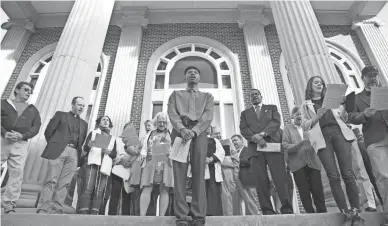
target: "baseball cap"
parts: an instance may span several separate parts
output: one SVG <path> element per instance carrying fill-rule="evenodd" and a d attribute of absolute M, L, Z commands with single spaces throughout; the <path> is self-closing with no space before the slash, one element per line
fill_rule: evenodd
<path fill-rule="evenodd" d="M 377 75 L 379 74 L 379 71 L 376 66 L 367 66 L 363 68 L 362 71 L 362 77 L 366 76 Z"/>

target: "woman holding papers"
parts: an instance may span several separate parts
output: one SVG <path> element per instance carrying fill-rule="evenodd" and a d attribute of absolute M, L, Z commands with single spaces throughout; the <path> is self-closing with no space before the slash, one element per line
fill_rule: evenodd
<path fill-rule="evenodd" d="M 207 207 L 206 216 L 222 216 L 223 214 L 222 202 L 221 195 L 222 191 L 221 182 L 223 181 L 221 163 L 224 159 L 225 155 L 225 151 L 222 145 L 219 140 L 212 137 L 210 137 L 211 131 L 211 127 L 209 127 L 207 131 L 208 137 L 208 143 L 206 161 L 205 176 L 205 180 L 207 203 Z"/>
<path fill-rule="evenodd" d="M 140 215 L 145 217 L 150 202 L 151 194 L 154 184 L 159 184 L 160 193 L 159 216 L 164 216 L 168 207 L 169 201 L 169 188 L 174 187 L 172 165 L 168 157 L 171 147 L 171 139 L 169 129 L 170 125 L 168 117 L 166 113 L 159 112 L 153 120 L 156 129 L 148 133 L 144 140 L 143 147 L 140 153 L 141 158 L 145 160 L 143 164 L 144 168 L 141 177 L 140 185 L 142 189 L 142 193 L 140 199 Z"/>
<path fill-rule="evenodd" d="M 326 85 L 322 78 L 318 76 L 314 76 L 308 81 L 305 93 L 305 100 L 301 106 L 301 110 L 303 122 L 301 126 L 308 134 L 310 142 L 317 153 L 327 174 L 332 192 L 337 205 L 340 210 L 344 215 L 344 226 L 365 225 L 363 220 L 359 214 L 360 210 L 359 195 L 355 177 L 352 169 L 351 152 L 351 142 L 355 140 L 355 134 L 349 129 L 345 123 L 346 113 L 341 105 L 336 109 L 327 109 L 322 107 L 326 91 Z M 348 208 L 344 192 L 341 186 L 341 176 L 346 186 L 346 190 L 351 209 Z M 337 157 L 338 164 L 340 168 L 340 174 L 337 167 L 335 156 Z"/>
<path fill-rule="evenodd" d="M 85 179 L 84 190 L 79 199 L 80 213 L 83 214 L 89 214 L 98 215 L 104 192 L 112 167 L 112 159 L 116 158 L 117 153 L 116 150 L 116 142 L 114 137 L 110 135 L 110 131 L 113 126 L 111 119 L 107 116 L 103 116 L 96 119 L 96 129 L 89 133 L 88 137 L 86 139 L 83 149 L 87 155 L 87 164 L 85 170 Z M 91 200 L 92 193 L 94 193 L 94 198 Z M 88 209 L 91 205 L 91 211 Z"/>

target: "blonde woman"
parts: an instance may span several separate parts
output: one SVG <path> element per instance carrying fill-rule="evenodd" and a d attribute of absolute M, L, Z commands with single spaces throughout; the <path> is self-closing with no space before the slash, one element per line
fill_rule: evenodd
<path fill-rule="evenodd" d="M 141 159 L 145 161 L 140 184 L 142 191 L 140 198 L 140 215 L 145 217 L 150 201 L 153 185 L 159 184 L 160 193 L 159 216 L 164 216 L 168 207 L 169 199 L 169 189 L 174 186 L 172 165 L 169 159 L 165 162 L 159 162 L 155 164 L 155 161 L 152 161 L 153 147 L 157 144 L 167 144 L 170 152 L 171 144 L 170 130 L 169 132 L 170 125 L 168 117 L 166 113 L 159 112 L 153 120 L 153 122 L 155 129 L 149 132 L 145 138 L 143 143 L 143 147 L 140 153 Z"/>

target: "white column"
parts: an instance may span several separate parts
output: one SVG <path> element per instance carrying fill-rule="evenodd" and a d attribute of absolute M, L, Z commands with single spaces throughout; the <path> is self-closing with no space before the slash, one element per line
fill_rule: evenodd
<path fill-rule="evenodd" d="M 352 28 L 352 29 L 356 31 L 370 60 L 373 65 L 377 66 L 382 76 L 382 83 L 386 85 L 388 84 L 388 46 L 387 39 L 385 39 L 379 27 L 384 24 L 376 18 L 372 18 L 372 19 L 359 22 L 354 22 Z"/>
<path fill-rule="evenodd" d="M 327 84 L 334 83 L 342 83 L 338 75 L 330 58 L 327 46 L 312 7 L 308 0 L 300 0 L 298 1 L 271 1 L 270 3 L 281 45 L 285 57 L 286 65 L 290 74 L 290 80 L 295 96 L 296 104 L 300 104 L 304 99 L 304 94 L 307 82 L 311 76 L 318 75 L 322 77 Z"/>
<path fill-rule="evenodd" d="M 7 30 L 7 32 L 3 39 L 1 43 L 0 62 L 1 62 L 0 91 L 0 95 L 4 92 L 6 87 L 18 61 L 26 45 L 31 34 L 35 32 L 34 26 L 32 22 L 27 20 L 12 20 L 2 24 L 0 27 Z"/>
<path fill-rule="evenodd" d="M 108 96 L 105 113 L 107 115 L 112 119 L 114 126 L 112 131 L 114 135 L 121 135 L 122 128 L 124 127 L 125 123 L 130 121 L 131 112 L 135 83 L 142 37 L 142 29 L 148 24 L 148 20 L 145 17 L 147 12 L 147 8 L 140 8 L 129 11 L 129 15 L 125 16 L 122 20 L 121 28 L 122 30 L 114 67 L 110 84 Z"/>
<path fill-rule="evenodd" d="M 83 96 L 87 104 L 90 95 L 88 86 L 92 87 L 96 69 L 98 65 L 115 0 L 77 0 L 74 4 L 55 51 L 43 85 L 36 104 L 42 119 L 42 126 L 40 132 L 35 138 L 30 141 L 29 150 L 29 154 L 25 168 L 24 182 L 27 184 L 41 184 L 44 179 L 47 168 L 47 161 L 42 159 L 40 156 L 46 144 L 43 134 L 48 123 L 56 111 L 69 111 L 71 108 L 71 101 L 74 96 Z"/>
<path fill-rule="evenodd" d="M 279 94 L 278 93 L 270 55 L 264 29 L 264 26 L 270 24 L 269 20 L 262 15 L 264 6 L 239 6 L 239 18 L 238 23 L 241 29 L 243 28 L 245 42 L 248 58 L 252 88 L 259 89 L 263 97 L 263 102 L 267 104 L 272 104 L 276 105 L 280 108 Z"/>

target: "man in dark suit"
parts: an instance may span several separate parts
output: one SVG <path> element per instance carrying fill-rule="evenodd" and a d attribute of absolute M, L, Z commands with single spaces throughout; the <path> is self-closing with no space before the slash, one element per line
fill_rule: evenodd
<path fill-rule="evenodd" d="M 376 87 L 381 85 L 378 80 L 379 72 L 375 66 L 366 66 L 362 71 L 362 77 L 365 87 L 365 89 L 360 93 L 356 95 L 355 102 L 355 109 L 348 115 L 350 123 L 358 125 L 363 124 L 362 129 L 364 136 L 365 145 L 372 164 L 373 171 L 379 191 L 383 200 L 383 208 L 386 213 L 388 210 L 388 169 L 387 165 L 388 159 L 388 110 L 377 110 L 370 107 L 370 99 L 372 87 Z"/>
<path fill-rule="evenodd" d="M 282 143 L 285 150 L 285 155 L 288 156 L 288 161 L 290 169 L 293 173 L 296 185 L 299 191 L 302 203 L 307 213 L 320 213 L 327 212 L 323 187 L 321 177 L 321 163 L 315 151 L 311 145 L 306 132 L 305 133 L 301 127 L 302 121 L 301 113 L 299 107 L 293 107 L 292 114 L 293 124 L 285 127 L 283 132 Z M 316 211 L 314 210 L 311 196 L 313 197 L 316 208 Z"/>
<path fill-rule="evenodd" d="M 259 213 L 258 208 L 255 201 L 255 186 L 253 174 L 250 165 L 249 160 L 250 154 L 248 148 L 244 146 L 243 141 L 243 137 L 237 134 L 232 136 L 231 140 L 235 147 L 236 148 L 239 160 L 239 171 L 237 176 L 235 179 L 236 187 L 236 191 L 238 195 L 240 203 L 242 199 L 245 203 L 246 209 L 246 215 L 258 215 Z"/>
<path fill-rule="evenodd" d="M 262 97 L 260 91 L 256 89 L 252 89 L 250 95 L 252 107 L 243 111 L 240 118 L 240 130 L 242 135 L 248 142 L 248 149 L 250 153 L 250 159 L 251 169 L 254 174 L 256 187 L 261 209 L 264 215 L 275 214 L 270 198 L 270 185 L 267 170 L 267 165 L 269 167 L 273 181 L 282 204 L 281 213 L 286 214 L 293 213 L 287 181 L 287 178 L 285 166 L 284 155 L 281 151 L 280 145 L 282 140 L 281 136 L 280 121 L 280 115 L 276 106 L 262 104 Z M 268 152 L 267 148 L 267 143 L 274 147 L 277 143 L 279 150 Z"/>
<path fill-rule="evenodd" d="M 47 126 L 44 134 L 47 142 L 47 146 L 40 157 L 48 159 L 48 167 L 46 176 L 39 200 L 37 211 L 39 213 L 63 213 L 64 202 L 67 194 L 68 187 L 73 177 L 79 163 L 79 159 L 82 151 L 82 146 L 86 138 L 88 125 L 79 115 L 83 112 L 85 105 L 83 97 L 74 97 L 72 101 L 72 110 L 69 112 L 65 112 L 57 111 Z"/>

